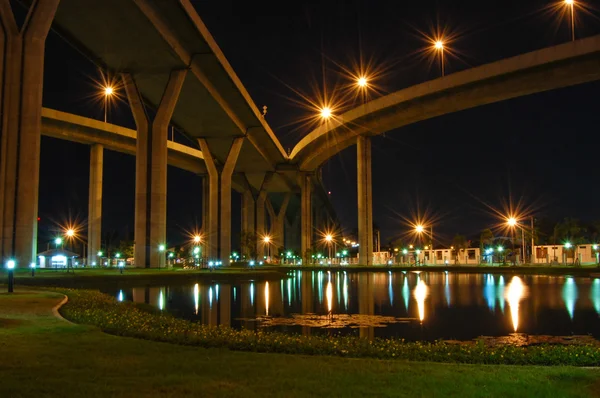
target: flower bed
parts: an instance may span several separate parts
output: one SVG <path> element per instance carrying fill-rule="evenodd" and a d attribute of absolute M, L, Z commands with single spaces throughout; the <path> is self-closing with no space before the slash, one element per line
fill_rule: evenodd
<path fill-rule="evenodd" d="M 327 355 L 370 358 L 481 364 L 600 366 L 600 351 L 595 345 L 545 345 L 522 347 L 507 345 L 489 347 L 483 343 L 467 344 L 449 344 L 442 341 L 433 343 L 409 342 L 399 339 L 376 339 L 371 341 L 352 336 L 307 336 L 261 331 L 237 330 L 227 327 L 212 327 L 176 318 L 166 313 L 151 310 L 130 302 L 120 302 L 108 295 L 88 290 L 64 290 L 70 301 L 59 310 L 64 317 L 76 323 L 93 325 L 110 334 L 185 345 L 225 348 L 232 350 L 275 353 L 315 355 Z"/>

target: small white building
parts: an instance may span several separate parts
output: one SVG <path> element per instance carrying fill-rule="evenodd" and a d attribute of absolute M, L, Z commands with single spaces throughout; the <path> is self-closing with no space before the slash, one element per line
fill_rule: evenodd
<path fill-rule="evenodd" d="M 583 244 L 575 246 L 567 247 L 564 245 L 540 245 L 534 246 L 533 259 L 533 263 L 538 264 L 572 264 L 576 259 L 579 260 L 580 264 L 592 264 L 598 262 L 598 250 L 600 246 L 591 243 L 589 244 Z"/>
<path fill-rule="evenodd" d="M 473 265 L 479 264 L 480 260 L 480 248 L 468 248 L 466 249 L 461 249 L 457 251 L 452 249 L 407 250 L 406 253 L 402 251 L 397 257 L 397 264 L 412 265 L 416 263 L 420 265 L 443 265 L 450 264 Z"/>

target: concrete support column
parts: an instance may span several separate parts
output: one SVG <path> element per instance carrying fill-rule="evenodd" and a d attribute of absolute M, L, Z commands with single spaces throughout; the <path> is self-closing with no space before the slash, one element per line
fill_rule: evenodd
<path fill-rule="evenodd" d="M 287 210 L 291 197 L 291 193 L 287 193 L 284 197 L 282 204 L 277 213 L 272 205 L 270 200 L 267 201 L 268 206 L 267 206 L 269 213 L 271 221 L 271 234 L 275 251 L 284 246 L 285 238 L 285 218 Z"/>
<path fill-rule="evenodd" d="M 312 216 L 312 179 L 309 174 L 303 173 L 300 177 L 301 199 L 301 255 L 303 259 L 303 265 L 309 264 L 311 257 L 310 252 L 312 249 L 312 237 L 313 233 Z"/>
<path fill-rule="evenodd" d="M 369 137 L 363 136 L 357 137 L 357 164 L 358 216 L 358 225 L 359 263 L 363 265 L 372 265 L 373 257 L 373 230 L 372 207 L 372 184 L 371 161 L 371 142 Z"/>
<path fill-rule="evenodd" d="M 177 70 L 171 72 L 151 126 L 133 76 L 126 73 L 122 74 L 123 82 L 137 127 L 136 171 L 135 230 L 135 262 L 137 267 L 164 267 L 166 263 L 166 257 L 164 252 L 159 251 L 159 245 L 166 245 L 166 211 L 167 189 L 167 151 L 168 127 L 186 75 L 187 70 Z"/>
<path fill-rule="evenodd" d="M 1 112 L 0 171 L 0 249 L 2 260 L 11 257 L 15 258 L 18 265 L 26 267 L 35 260 L 37 252 L 37 228 L 41 131 L 41 118 L 45 41 L 60 0 L 49 0 L 33 2 L 23 25 L 19 28 L 14 17 L 9 0 L 0 0 L 1 45 L 0 74 L 1 78 L 0 95 Z"/>
<path fill-rule="evenodd" d="M 254 197 L 250 189 L 248 189 L 242 193 L 241 214 L 241 231 L 242 235 L 246 235 L 250 233 L 254 234 L 255 228 L 255 202 Z"/>
<path fill-rule="evenodd" d="M 265 225 L 266 220 L 265 213 L 266 209 L 267 191 L 268 186 L 273 176 L 271 172 L 265 173 L 265 175 L 256 199 L 256 208 L 255 213 L 256 219 L 255 223 L 256 247 L 257 258 L 262 258 L 266 253 L 266 246 L 263 239 L 268 234 Z"/>
<path fill-rule="evenodd" d="M 202 222 L 201 231 L 202 239 L 201 244 L 202 258 L 209 258 L 209 231 L 210 225 L 209 221 L 210 215 L 210 183 L 208 175 L 204 175 L 202 179 Z"/>
<path fill-rule="evenodd" d="M 230 265 L 231 241 L 231 194 L 232 176 L 244 139 L 242 136 L 234 139 L 225 162 L 221 168 L 217 167 L 217 163 L 212 155 L 207 141 L 204 139 L 198 139 L 204 158 L 209 176 L 209 196 L 208 233 L 207 239 L 208 245 L 208 258 L 222 261 L 223 265 Z"/>
<path fill-rule="evenodd" d="M 89 201 L 88 219 L 87 262 L 88 266 L 96 264 L 100 265 L 98 262 L 97 252 L 101 250 L 101 223 L 102 219 L 103 173 L 103 146 L 99 144 L 91 145 L 90 162 Z"/>

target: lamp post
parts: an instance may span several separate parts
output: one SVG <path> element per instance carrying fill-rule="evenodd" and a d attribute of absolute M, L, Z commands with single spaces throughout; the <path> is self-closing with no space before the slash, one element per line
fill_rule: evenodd
<path fill-rule="evenodd" d="M 328 247 L 328 256 L 329 260 L 331 260 L 332 254 L 332 249 L 333 237 L 331 234 L 327 234 L 325 237 Z"/>
<path fill-rule="evenodd" d="M 270 262 L 270 243 L 271 239 L 270 236 L 265 236 L 263 239 L 264 244 L 267 246 L 267 256 L 269 259 Z"/>
<path fill-rule="evenodd" d="M 12 260 L 8 260 L 6 264 L 6 268 L 8 269 L 8 293 L 13 293 L 14 289 L 14 271 L 16 264 L 15 260 L 10 259 Z"/>
<path fill-rule="evenodd" d="M 104 88 L 104 121 L 106 124 L 107 120 L 107 115 L 108 99 L 113 95 L 114 91 L 112 87 L 111 86 L 107 86 L 105 87 Z"/>
<path fill-rule="evenodd" d="M 564 4 L 570 9 L 570 14 L 571 34 L 571 40 L 573 41 L 575 40 L 574 21 L 574 11 L 575 1 L 573 0 L 564 0 Z"/>
<path fill-rule="evenodd" d="M 440 64 L 441 74 L 442 78 L 445 74 L 444 59 L 444 44 L 442 40 L 437 40 L 434 44 L 434 48 L 439 52 L 440 56 Z"/>
<path fill-rule="evenodd" d="M 158 246 L 158 250 L 160 254 L 159 259 L 158 267 L 160 270 L 160 266 L 163 260 L 164 260 L 164 256 L 163 254 L 166 248 L 167 247 L 163 244 L 161 244 Z"/>

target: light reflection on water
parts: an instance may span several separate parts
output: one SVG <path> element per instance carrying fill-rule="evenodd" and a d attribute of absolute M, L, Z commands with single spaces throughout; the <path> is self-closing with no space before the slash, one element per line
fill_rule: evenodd
<path fill-rule="evenodd" d="M 294 271 L 288 278 L 274 282 L 247 281 L 233 284 L 199 283 L 187 286 L 143 287 L 108 291 L 120 301 L 127 300 L 152 304 L 177 316 L 212 325 L 228 325 L 238 328 L 256 329 L 262 326 L 255 318 L 266 315 L 273 320 L 273 328 L 296 333 L 331 333 L 321 328 L 287 322 L 285 326 L 277 326 L 277 319 L 289 319 L 308 314 L 322 317 L 349 314 L 347 327 L 338 318 L 335 332 L 345 334 L 358 334 L 367 338 L 396 336 L 410 340 L 423 340 L 448 339 L 469 340 L 481 335 L 502 336 L 514 333 L 561 335 L 588 334 L 600 339 L 600 279 L 548 276 L 514 276 L 433 272 L 377 272 L 371 273 Z M 504 308 L 508 303 L 509 311 L 505 313 Z"/>

